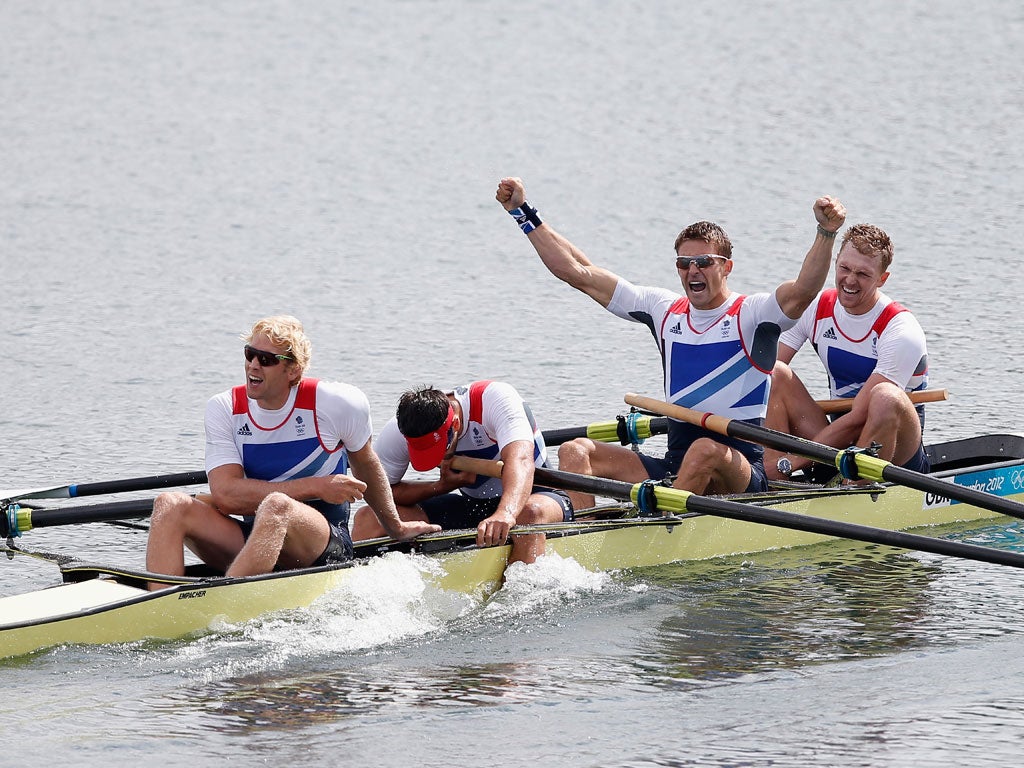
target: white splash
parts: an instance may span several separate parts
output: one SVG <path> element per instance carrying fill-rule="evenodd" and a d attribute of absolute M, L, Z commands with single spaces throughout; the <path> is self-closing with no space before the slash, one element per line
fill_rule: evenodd
<path fill-rule="evenodd" d="M 579 596 L 601 592 L 613 581 L 610 573 L 589 571 L 572 558 L 564 558 L 555 553 L 548 553 L 538 558 L 534 564 L 513 563 L 505 570 L 505 585 L 484 608 L 484 615 L 489 617 L 526 615 L 548 606 L 566 603 Z"/>
<path fill-rule="evenodd" d="M 432 585 L 427 577 L 441 567 L 429 558 L 396 553 L 389 553 L 353 570 L 338 588 L 315 601 L 310 607 L 262 617 L 239 626 L 225 626 L 213 635 L 201 638 L 178 649 L 175 655 L 194 673 L 208 680 L 253 673 L 280 666 L 295 658 L 307 659 L 381 647 L 444 630 L 450 621 L 478 607 L 479 601 L 465 594 L 445 592 Z"/>

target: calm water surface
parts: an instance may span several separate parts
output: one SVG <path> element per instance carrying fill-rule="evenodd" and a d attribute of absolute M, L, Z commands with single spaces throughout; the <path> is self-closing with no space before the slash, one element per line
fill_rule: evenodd
<path fill-rule="evenodd" d="M 540 214 L 602 264 L 639 282 L 675 285 L 671 243 L 681 226 L 703 217 L 721 222 L 735 242 L 734 288 L 764 290 L 793 275 L 813 233 L 813 198 L 836 193 L 857 220 L 880 224 L 898 248 L 888 291 L 916 311 L 929 337 L 933 385 L 951 389 L 953 401 L 928 409 L 932 440 L 1023 429 L 1017 346 L 1024 160 L 1020 60 L 1024 12 L 1010 0 L 855 5 L 675 3 L 357 3 L 13 2 L 0 5 L 0 141 L 6 150 L 0 235 L 6 374 L 0 386 L 0 487 L 138 476 L 202 467 L 202 403 L 242 377 L 238 336 L 257 316 L 284 311 L 302 317 L 314 341 L 313 374 L 350 381 L 368 392 L 378 428 L 409 385 L 501 378 L 516 384 L 547 428 L 614 418 L 625 392 L 659 393 L 656 353 L 644 329 L 619 322 L 550 277 L 492 196 L 501 175 L 521 175 Z M 1022 729 L 1020 574 L 1010 569 L 838 544 L 792 553 L 600 575 L 555 559 L 519 573 L 486 605 L 425 590 L 415 561 L 380 562 L 371 579 L 310 608 L 180 643 L 58 650 L 0 665 L 4 689 L 0 717 L 18 743 L 0 752 L 0 765 L 60 760 L 78 765 L 264 763 L 468 765 L 557 761 L 575 765 L 979 765 L 1015 763 Z M 141 564 L 145 531 L 95 525 L 32 532 L 23 545 L 127 564 Z M 53 565 L 21 556 L 0 564 L 4 592 L 54 583 Z M 1023 550 L 1018 525 L 946 534 Z M 824 394 L 817 363 L 804 352 L 796 362 Z"/>

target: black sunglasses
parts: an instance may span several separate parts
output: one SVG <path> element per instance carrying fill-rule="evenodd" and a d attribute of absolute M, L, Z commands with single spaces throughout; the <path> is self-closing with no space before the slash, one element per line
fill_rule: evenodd
<path fill-rule="evenodd" d="M 715 259 L 720 259 L 727 261 L 727 257 L 716 255 L 708 254 L 695 257 L 676 257 L 676 268 L 682 270 L 688 270 L 691 263 L 695 264 L 699 269 L 705 269 L 713 264 Z"/>
<path fill-rule="evenodd" d="M 250 362 L 256 357 L 261 367 L 270 367 L 278 365 L 281 360 L 293 360 L 294 358 L 287 355 L 283 355 L 264 351 L 255 348 L 249 345 L 245 345 L 244 350 L 244 354 L 246 361 Z"/>

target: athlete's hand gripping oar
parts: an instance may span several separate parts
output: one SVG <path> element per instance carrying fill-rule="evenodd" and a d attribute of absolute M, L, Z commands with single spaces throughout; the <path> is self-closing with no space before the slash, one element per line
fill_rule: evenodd
<path fill-rule="evenodd" d="M 689 492 L 648 482 L 635 484 L 538 467 L 534 474 L 537 481 L 551 487 L 604 495 L 609 497 L 632 501 L 643 510 L 660 510 L 673 513 L 692 512 L 802 531 L 834 537 L 1002 565 L 1024 568 L 1024 554 L 857 524 L 815 517 L 713 497 L 700 496 Z M 500 478 L 501 462 L 455 457 L 461 469 Z"/>
<path fill-rule="evenodd" d="M 21 499 L 37 499 L 41 498 L 60 499 L 100 495 L 203 484 L 207 482 L 206 474 L 203 470 L 181 473 L 131 478 L 119 480 L 71 484 L 26 490 L 0 491 L 0 501 L 13 501 Z"/>
<path fill-rule="evenodd" d="M 626 402 L 637 407 L 704 428 L 710 431 L 764 445 L 834 467 L 849 479 L 865 479 L 877 482 L 886 481 L 1010 516 L 1024 519 L 1024 504 L 935 477 L 900 467 L 859 450 L 839 450 L 829 446 L 745 422 L 695 410 L 647 397 L 630 393 L 625 396 Z"/>

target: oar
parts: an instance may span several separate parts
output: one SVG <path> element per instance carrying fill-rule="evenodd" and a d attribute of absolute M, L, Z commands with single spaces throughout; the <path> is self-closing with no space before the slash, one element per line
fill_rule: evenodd
<path fill-rule="evenodd" d="M 653 435 L 667 433 L 669 419 L 634 412 L 625 416 L 619 416 L 616 421 L 595 422 L 585 426 L 546 430 L 542 434 L 547 445 L 558 445 L 575 439 L 584 437 L 601 442 L 619 442 L 624 445 L 649 438 Z M 907 393 L 910 400 L 916 404 L 944 401 L 948 399 L 949 394 L 947 389 L 929 389 Z M 814 401 L 827 415 L 851 410 L 855 398 L 840 398 Z"/>
<path fill-rule="evenodd" d="M 132 478 L 119 480 L 63 485 L 19 491 L 0 491 L 0 500 L 11 501 L 22 499 L 55 498 L 73 498 L 191 485 L 207 483 L 206 473 L 201 470 L 181 473 Z"/>
<path fill-rule="evenodd" d="M 913 404 L 933 403 L 947 400 L 949 395 L 948 389 L 926 389 L 906 393 Z M 827 414 L 849 411 L 852 407 L 855 398 L 839 398 L 835 399 L 814 401 Z"/>
<path fill-rule="evenodd" d="M 35 528 L 108 521 L 145 517 L 152 513 L 153 499 L 142 499 L 90 505 L 82 505 L 59 509 L 36 509 L 12 504 L 4 508 L 0 506 L 0 538 L 16 536 Z"/>
<path fill-rule="evenodd" d="M 628 500 L 642 507 L 649 504 L 656 509 L 673 513 L 691 512 L 768 525 L 828 536 L 1002 565 L 1024 568 L 1024 554 L 846 522 L 820 518 L 718 498 L 702 496 L 685 491 L 651 483 L 630 483 L 537 467 L 535 477 L 539 483 L 553 487 Z M 451 463 L 458 469 L 496 477 L 501 477 L 502 462 L 456 457 Z"/>
<path fill-rule="evenodd" d="M 629 404 L 728 436 L 753 442 L 798 455 L 811 460 L 836 467 L 846 476 L 849 462 L 853 462 L 857 477 L 877 482 L 886 481 L 1010 516 L 1024 519 L 1024 504 L 901 467 L 860 451 L 842 450 L 742 421 L 697 411 L 651 398 L 630 393 L 624 397 Z"/>
<path fill-rule="evenodd" d="M 619 416 L 616 421 L 595 422 L 585 426 L 548 430 L 542 432 L 546 445 L 558 445 L 579 438 L 587 438 L 601 442 L 619 442 L 624 445 L 647 439 L 653 435 L 667 432 L 669 420 L 665 418 L 657 418 L 636 413 L 632 413 L 625 416 Z"/>

